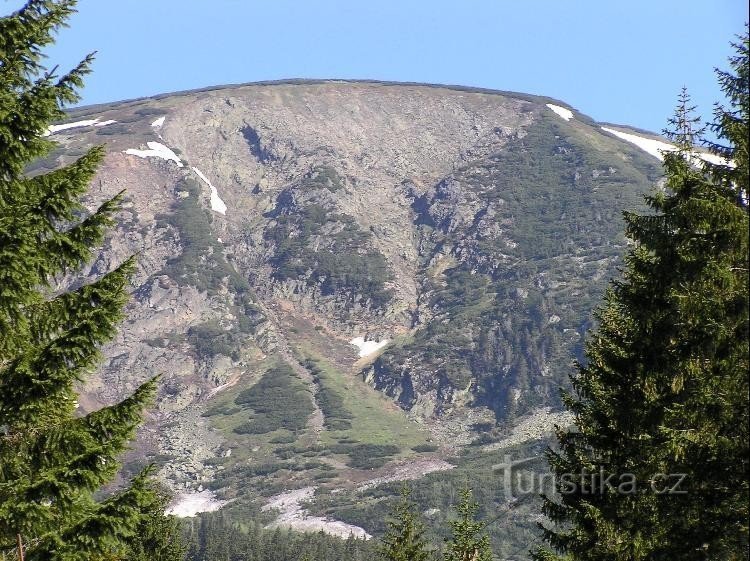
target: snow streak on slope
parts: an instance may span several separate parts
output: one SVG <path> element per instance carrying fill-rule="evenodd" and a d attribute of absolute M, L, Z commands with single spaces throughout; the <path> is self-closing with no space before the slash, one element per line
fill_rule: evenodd
<path fill-rule="evenodd" d="M 547 103 L 546 106 L 562 118 L 567 121 L 573 118 L 573 113 L 569 109 L 556 105 Z"/>
<path fill-rule="evenodd" d="M 670 143 L 633 134 L 605 127 L 601 127 L 604 131 L 614 135 L 621 139 L 631 143 L 635 145 L 651 155 L 663 161 L 663 152 L 668 152 L 675 151 L 676 147 Z M 734 163 L 714 154 L 707 152 L 696 152 L 692 154 L 691 160 L 694 165 L 699 166 L 701 160 L 718 165 L 727 165 L 734 168 Z"/>
<path fill-rule="evenodd" d="M 222 214 L 226 214 L 227 207 L 223 200 L 219 196 L 217 190 L 207 178 L 200 170 L 195 167 L 192 167 L 193 171 L 208 185 L 211 191 L 211 195 L 210 200 L 212 210 L 213 210 Z"/>
<path fill-rule="evenodd" d="M 128 149 L 124 152 L 127 154 L 134 155 L 142 158 L 155 157 L 170 161 L 174 161 L 179 167 L 183 167 L 183 164 L 178 156 L 168 147 L 158 142 L 149 141 L 147 142 L 148 150 Z"/>
<path fill-rule="evenodd" d="M 118 122 L 114 120 L 107 120 L 99 123 L 99 118 L 91 119 L 57 125 L 50 125 L 47 130 L 42 136 L 48 136 L 57 132 L 73 128 L 91 126 L 95 126 L 99 127 L 108 125 Z"/>
<path fill-rule="evenodd" d="M 389 341 L 386 339 L 378 342 L 374 341 L 367 341 L 362 337 L 356 337 L 349 341 L 350 344 L 359 347 L 359 357 L 364 357 L 369 355 L 377 351 L 385 346 Z"/>
<path fill-rule="evenodd" d="M 668 143 L 654 139 L 643 137 L 633 134 L 627 133 L 606 127 L 601 127 L 604 131 L 614 135 L 621 139 L 631 143 L 642 149 L 644 151 L 660 160 L 663 160 L 662 151 L 674 151 L 674 146 Z"/>
<path fill-rule="evenodd" d="M 151 123 L 151 126 L 154 127 L 159 127 L 163 126 L 165 120 L 165 116 L 162 116 Z"/>

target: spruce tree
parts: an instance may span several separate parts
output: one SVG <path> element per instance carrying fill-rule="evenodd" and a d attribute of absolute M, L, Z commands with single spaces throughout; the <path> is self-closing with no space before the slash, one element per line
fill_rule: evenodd
<path fill-rule="evenodd" d="M 125 561 L 183 561 L 186 556 L 186 548 L 183 542 L 182 531 L 182 526 L 176 516 L 164 515 L 172 497 L 168 490 L 154 482 L 150 482 L 149 486 L 152 493 L 151 501 L 142 508 L 142 518 L 133 536 L 126 540 L 126 554 L 121 558 Z"/>
<path fill-rule="evenodd" d="M 712 146 L 713 152 L 727 159 L 723 164 L 702 163 L 695 153 L 701 130 L 691 111 L 689 98 L 683 91 L 670 133 L 677 151 L 664 153 L 665 189 L 647 198 L 651 214 L 625 214 L 627 235 L 634 243 L 626 258 L 622 279 L 614 282 L 596 316 L 599 325 L 586 347 L 587 364 L 579 365 L 572 381 L 575 394 L 565 395 L 565 403 L 574 414 L 577 432 L 558 431 L 560 450 L 547 454 L 558 483 L 556 497 L 545 498 L 544 511 L 554 525 L 543 530 L 551 549 L 540 549 L 534 554 L 537 560 L 711 560 L 746 559 L 748 546 L 748 170 L 748 52 L 746 35 L 731 62 L 732 71 L 718 75 L 728 98 L 728 107 L 718 107 L 715 129 L 722 146 Z"/>
<path fill-rule="evenodd" d="M 97 363 L 100 346 L 112 338 L 126 301 L 129 278 L 135 267 L 132 258 L 91 284 L 60 291 L 53 281 L 74 275 L 92 256 L 118 208 L 121 196 L 105 201 L 94 213 L 87 213 L 80 202 L 103 157 L 103 148 L 94 147 L 72 164 L 43 175 L 28 176 L 24 171 L 32 161 L 47 154 L 55 144 L 44 135 L 51 123 L 64 117 L 63 105 L 77 101 L 77 92 L 92 60 L 90 55 L 70 72 L 57 76 L 42 65 L 42 49 L 53 42 L 55 34 L 74 10 L 74 0 L 30 0 L 22 9 L 0 19 L 0 554 L 33 560 L 88 560 L 110 557 L 120 549 L 124 537 L 132 534 L 141 517 L 140 510 L 152 500 L 145 472 L 135 478 L 129 487 L 103 498 L 93 495 L 114 478 L 118 468 L 118 459 L 141 420 L 143 408 L 155 391 L 155 382 L 150 380 L 121 402 L 84 415 L 76 414 L 76 386 Z"/>
<path fill-rule="evenodd" d="M 460 491 L 460 501 L 456 509 L 459 515 L 458 519 L 450 521 L 452 535 L 446 544 L 443 557 L 445 561 L 492 561 L 492 555 L 489 538 L 485 531 L 485 524 L 475 519 L 479 505 L 474 501 L 472 492 L 468 487 Z"/>
<path fill-rule="evenodd" d="M 379 550 L 381 557 L 386 561 L 427 561 L 431 555 L 427 548 L 427 542 L 424 536 L 424 526 L 417 513 L 414 505 L 410 498 L 410 490 L 406 487 L 402 487 L 400 500 L 395 506 L 392 519 L 387 522 L 387 530 L 383 538 Z"/>

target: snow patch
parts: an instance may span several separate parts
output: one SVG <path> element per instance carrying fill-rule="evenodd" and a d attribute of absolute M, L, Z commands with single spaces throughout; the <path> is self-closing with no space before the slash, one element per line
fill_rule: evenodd
<path fill-rule="evenodd" d="M 43 133 L 43 136 L 48 136 L 57 132 L 69 129 L 90 126 L 105 126 L 118 122 L 114 120 L 109 120 L 100 122 L 99 117 L 95 119 L 91 119 L 73 122 L 57 125 L 50 125 L 45 133 Z"/>
<path fill-rule="evenodd" d="M 569 109 L 556 105 L 547 103 L 546 106 L 555 113 L 563 119 L 567 121 L 571 120 L 573 117 L 573 113 Z"/>
<path fill-rule="evenodd" d="M 663 152 L 671 152 L 677 149 L 674 145 L 660 140 L 652 139 L 606 127 L 600 127 L 605 131 L 635 145 L 651 155 L 663 161 Z M 700 160 L 717 165 L 722 165 L 731 167 L 735 167 L 735 163 L 727 160 L 720 156 L 708 152 L 696 151 L 691 154 L 691 160 L 694 165 L 699 166 Z"/>
<path fill-rule="evenodd" d="M 179 157 L 168 147 L 158 142 L 149 141 L 147 142 L 148 150 L 129 149 L 125 150 L 125 154 L 134 155 L 142 158 L 155 157 L 163 159 L 167 161 L 174 161 L 179 167 L 183 167 L 183 164 Z"/>
<path fill-rule="evenodd" d="M 715 154 L 707 152 L 700 152 L 695 154 L 701 159 L 709 163 L 716 165 L 728 166 L 732 168 L 736 167 L 735 163 Z"/>
<path fill-rule="evenodd" d="M 359 348 L 359 357 L 365 357 L 377 351 L 386 346 L 389 341 L 388 338 L 378 342 L 374 341 L 367 341 L 362 337 L 356 337 L 349 341 L 349 344 L 353 345 Z"/>
<path fill-rule="evenodd" d="M 165 121 L 165 116 L 162 116 L 151 123 L 151 126 L 154 127 L 162 127 Z"/>
<path fill-rule="evenodd" d="M 315 487 L 307 487 L 294 490 L 273 497 L 262 507 L 263 511 L 274 509 L 278 510 L 279 514 L 275 521 L 266 527 L 282 527 L 304 532 L 316 532 L 320 531 L 344 539 L 352 535 L 357 538 L 367 540 L 373 537 L 362 528 L 325 517 L 313 516 L 308 515 L 301 503 L 310 499 L 314 496 Z"/>
<path fill-rule="evenodd" d="M 212 210 L 220 213 L 224 215 L 226 214 L 227 207 L 223 200 L 219 196 L 217 190 L 207 178 L 200 170 L 195 167 L 192 167 L 193 171 L 208 185 L 211 191 L 210 201 Z"/>
<path fill-rule="evenodd" d="M 663 152 L 676 150 L 672 144 L 658 140 L 644 137 L 633 134 L 627 133 L 606 127 L 601 127 L 604 131 L 633 144 L 644 151 L 660 160 L 663 160 Z"/>
<path fill-rule="evenodd" d="M 185 493 L 181 493 L 167 510 L 167 514 L 183 518 L 186 517 L 192 517 L 201 512 L 212 512 L 218 510 L 228 502 L 217 499 L 212 491 L 208 490 L 204 490 L 199 492 Z"/>

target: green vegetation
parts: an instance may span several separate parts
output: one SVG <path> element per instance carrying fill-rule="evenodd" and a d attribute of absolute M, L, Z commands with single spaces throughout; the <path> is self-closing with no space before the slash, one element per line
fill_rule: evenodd
<path fill-rule="evenodd" d="M 344 189 L 342 179 L 336 171 L 336 170 L 328 166 L 318 166 L 307 176 L 304 185 L 306 189 L 313 189 L 324 188 L 333 193 Z"/>
<path fill-rule="evenodd" d="M 202 187 L 194 178 L 189 177 L 182 180 L 176 191 L 187 195 L 180 195 L 173 205 L 171 213 L 157 216 L 157 224 L 173 226 L 178 235 L 182 251 L 180 255 L 169 260 L 162 272 L 178 282 L 196 287 L 199 291 L 207 291 L 214 295 L 226 278 L 233 292 L 242 294 L 250 290 L 247 280 L 242 277 L 225 260 L 222 247 L 211 230 L 211 214 L 200 205 Z"/>
<path fill-rule="evenodd" d="M 119 557 L 145 517 L 154 496 L 146 470 L 111 492 L 119 466 L 118 458 L 127 449 L 142 418 L 143 409 L 156 393 L 156 380 L 147 381 L 121 401 L 84 415 L 76 410 L 77 390 L 101 358 L 99 348 L 113 339 L 122 316 L 135 263 L 132 257 L 92 282 L 72 289 L 58 280 L 79 273 L 100 246 L 121 204 L 122 194 L 108 200 L 89 214 L 82 202 L 104 156 L 102 147 L 90 148 L 70 165 L 31 177 L 23 173 L 34 160 L 48 155 L 55 144 L 40 134 L 63 115 L 62 106 L 79 100 L 78 91 L 93 59 L 90 55 L 69 72 L 58 76 L 41 65 L 42 53 L 74 11 L 75 1 L 31 0 L 11 15 L 0 18 L 0 492 L 0 558 L 59 561 L 79 561 Z"/>
<path fill-rule="evenodd" d="M 393 456 L 400 452 L 400 448 L 392 444 L 359 444 L 340 443 L 329 446 L 330 451 L 336 454 L 345 454 L 349 456 L 348 464 L 352 467 L 359 469 L 372 469 L 381 467 L 391 460 Z"/>
<path fill-rule="evenodd" d="M 355 538 L 343 539 L 322 533 L 299 533 L 281 529 L 269 530 L 264 528 L 261 522 L 249 522 L 241 526 L 234 523 L 221 513 L 212 513 L 201 516 L 199 520 L 191 521 L 187 531 L 191 546 L 187 556 L 186 561 L 343 561 L 359 561 L 372 560 L 376 552 L 375 545 L 371 542 Z"/>
<path fill-rule="evenodd" d="M 330 384 L 324 382 L 326 379 L 326 373 L 317 363 L 308 358 L 304 363 L 305 367 L 312 373 L 313 379 L 317 386 L 317 391 L 314 398 L 324 415 L 324 426 L 330 430 L 338 431 L 351 429 L 351 424 L 350 420 L 354 418 L 351 412 L 346 409 L 343 399 L 339 392 L 332 388 Z"/>
<path fill-rule="evenodd" d="M 456 508 L 459 518 L 450 521 L 452 534 L 446 545 L 443 556 L 444 561 L 492 561 L 492 555 L 489 537 L 486 533 L 486 523 L 475 520 L 479 505 L 474 501 L 471 489 L 463 488 L 460 494 L 461 499 Z"/>
<path fill-rule="evenodd" d="M 392 296 L 384 284 L 393 278 L 383 255 L 370 247 L 370 233 L 361 231 L 352 216 L 334 212 L 329 192 L 342 188 L 339 176 L 331 168 L 325 168 L 312 174 L 297 187 L 285 190 L 278 196 L 273 225 L 266 230 L 265 239 L 274 245 L 274 255 L 271 261 L 275 280 L 300 279 L 320 287 L 321 295 L 343 297 L 348 301 L 367 303 L 376 309 L 386 305 Z M 295 193 L 304 194 L 308 201 L 303 204 L 295 200 Z M 321 197 L 314 195 L 323 190 Z"/>
<path fill-rule="evenodd" d="M 517 492 L 516 477 L 540 479 L 549 469 L 544 459 L 545 441 L 490 453 L 483 452 L 475 448 L 469 448 L 461 457 L 448 459 L 457 466 L 453 470 L 431 473 L 418 480 L 409 482 L 410 496 L 418 512 L 428 512 L 424 519 L 429 548 L 439 552 L 451 536 L 451 522 L 457 518 L 455 506 L 467 484 L 471 485 L 474 501 L 479 504 L 475 518 L 483 523 L 485 532 L 489 535 L 492 550 L 498 558 L 516 561 L 528 561 L 530 547 L 540 541 L 541 532 L 536 523 L 541 503 L 537 493 Z M 337 493 L 319 492 L 310 508 L 312 512 L 362 527 L 374 536 L 383 536 L 387 531 L 387 521 L 398 505 L 403 482 L 393 482 L 355 493 Z M 510 492 L 505 486 L 507 480 L 505 473 L 493 470 L 493 466 L 503 461 L 506 453 L 515 458 L 536 458 L 513 468 Z"/>
<path fill-rule="evenodd" d="M 177 188 L 178 198 L 173 205 L 170 213 L 157 216 L 157 224 L 163 227 L 170 225 L 177 233 L 182 250 L 180 254 L 168 260 L 161 272 L 182 285 L 189 285 L 215 296 L 225 284 L 233 294 L 235 302 L 231 310 L 237 321 L 225 329 L 214 320 L 189 328 L 188 339 L 200 358 L 212 358 L 219 354 L 239 359 L 240 350 L 247 339 L 265 319 L 259 307 L 254 303 L 247 280 L 236 271 L 225 259 L 223 249 L 211 229 L 211 214 L 200 205 L 202 186 L 192 178 L 184 178 Z"/>
<path fill-rule="evenodd" d="M 412 450 L 416 452 L 434 452 L 438 450 L 440 448 L 436 445 L 432 444 L 419 444 L 421 445 L 412 446 Z"/>
<path fill-rule="evenodd" d="M 387 523 L 387 530 L 381 541 L 379 552 L 384 561 L 429 561 L 431 555 L 425 535 L 425 528 L 410 497 L 410 490 L 405 486 L 401 492 L 401 500 L 395 507 L 390 519 Z"/>
<path fill-rule="evenodd" d="M 209 321 L 190 327 L 187 335 L 187 339 L 195 349 L 200 358 L 212 358 L 218 355 L 230 356 L 233 360 L 238 360 L 241 341 L 235 332 L 229 331 L 221 327 L 216 320 Z"/>
<path fill-rule="evenodd" d="M 238 394 L 234 402 L 244 409 L 250 411 L 250 420 L 234 429 L 238 434 L 265 434 L 281 429 L 292 431 L 299 431 L 305 428 L 308 419 L 314 410 L 307 388 L 288 365 L 282 364 L 268 370 L 256 384 Z"/>
<path fill-rule="evenodd" d="M 270 520 L 252 507 L 242 509 L 235 504 L 231 517 L 228 512 L 207 513 L 186 523 L 186 533 L 190 544 L 187 561 L 211 561 L 215 559 L 230 561 L 298 561 L 303 558 L 312 561 L 363 561 L 367 559 L 387 561 L 474 561 L 492 561 L 487 536 L 483 534 L 486 525 L 476 520 L 477 506 L 473 501 L 472 491 L 464 487 L 458 496 L 459 502 L 455 506 L 455 514 L 438 528 L 430 521 L 433 530 L 441 529 L 447 537 L 443 543 L 434 540 L 435 534 L 428 532 L 428 524 L 418 510 L 422 507 L 414 502 L 408 488 L 401 487 L 400 498 L 389 504 L 383 520 L 386 530 L 382 538 L 365 541 L 350 537 L 346 540 L 322 533 L 302 533 L 281 529 L 267 530 L 262 527 Z M 521 559 L 512 554 L 502 559 Z"/>
<path fill-rule="evenodd" d="M 168 507 L 172 497 L 168 491 L 156 483 L 151 483 L 152 498 L 143 508 L 144 515 L 133 536 L 126 541 L 126 552 L 122 558 L 125 561 L 184 561 L 186 553 L 181 524 L 175 516 L 165 516 L 164 512 Z"/>
<path fill-rule="evenodd" d="M 635 153 L 627 163 L 615 153 L 622 148 L 603 139 L 594 150 L 581 123 L 568 124 L 544 113 L 528 130 L 525 137 L 511 140 L 503 151 L 460 168 L 413 204 L 425 249 L 425 298 L 435 318 L 406 341 L 390 346 L 374 363 L 375 387 L 400 396 L 401 405 L 410 409 L 420 392 L 470 389 L 474 403 L 492 408 L 499 422 L 509 421 L 541 405 L 559 405 L 559 386 L 568 387 L 568 373 L 574 358 L 582 359 L 582 339 L 591 324 L 590 312 L 603 293 L 625 247 L 621 209 L 643 209 L 639 191 L 648 190 L 658 172 L 644 155 Z M 433 259 L 448 248 L 459 248 L 448 255 L 449 269 L 433 268 Z M 474 201 L 469 209 L 464 201 Z"/>
<path fill-rule="evenodd" d="M 586 347 L 586 363 L 578 367 L 572 381 L 574 390 L 564 401 L 575 416 L 576 432 L 558 432 L 559 450 L 548 454 L 554 474 L 567 481 L 545 500 L 543 512 L 555 523 L 543 533 L 552 549 L 538 549 L 535 557 L 541 561 L 568 560 L 738 560 L 748 556 L 748 420 L 748 322 L 748 143 L 750 120 L 748 37 L 746 33 L 732 62 L 732 72 L 718 74 L 730 106 L 717 108 L 715 131 L 724 146 L 716 152 L 735 162 L 735 167 L 707 164 L 696 168 L 690 156 L 700 138 L 698 120 L 692 117 L 689 98 L 683 90 L 672 126 L 672 139 L 678 150 L 664 155 L 666 189 L 647 198 L 649 214 L 626 214 L 627 233 L 635 243 L 627 255 L 622 279 L 613 283 L 596 315 L 599 325 Z"/>
<path fill-rule="evenodd" d="M 323 442 L 327 446 L 338 443 L 387 445 L 396 443 L 408 450 L 410 447 L 426 443 L 428 433 L 409 421 L 403 411 L 393 406 L 392 401 L 362 381 L 359 377 L 342 372 L 314 350 L 308 337 L 320 337 L 317 331 L 312 330 L 296 336 L 300 341 L 298 349 L 302 362 L 312 367 L 318 389 L 326 395 L 336 396 L 331 399 L 330 411 L 334 420 L 322 435 Z M 337 419 L 349 424 L 338 424 Z"/>

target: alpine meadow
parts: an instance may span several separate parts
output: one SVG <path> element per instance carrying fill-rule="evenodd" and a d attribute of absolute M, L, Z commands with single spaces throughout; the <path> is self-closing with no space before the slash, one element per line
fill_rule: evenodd
<path fill-rule="evenodd" d="M 94 9 L 117 16 L 113 7 L 72 0 L 30 0 L 0 19 L 0 561 L 734 561 L 750 557 L 748 239 L 750 76 L 748 29 L 727 41 L 733 55 L 714 77 L 721 95 L 706 123 L 684 87 L 663 135 L 595 119 L 554 97 L 467 86 L 376 80 L 300 78 L 215 86 L 81 106 L 94 71 L 111 64 L 126 21 L 109 29 L 113 41 L 68 70 L 55 65 L 60 49 Z M 141 77 L 123 71 L 121 88 L 146 80 L 149 65 L 159 63 L 166 78 L 182 63 L 199 66 L 199 56 L 171 36 L 199 9 L 187 2 L 149 45 Z M 329 2 L 321 0 L 298 11 L 317 10 L 305 27 L 273 21 L 309 38 L 309 52 L 294 57 L 324 57 L 324 41 L 338 41 L 330 68 L 347 61 L 344 39 L 326 35 Z M 367 22 L 360 39 L 366 41 L 383 6 L 350 6 L 335 16 Z M 205 8 L 205 23 L 240 18 L 248 6 Z M 232 39 L 228 30 L 194 44 L 209 53 Z M 247 45 L 259 67 L 284 58 L 284 51 L 257 52 Z M 243 66 L 246 55 L 227 49 L 215 65 Z M 449 10 L 438 1 L 431 20 L 411 25 L 437 25 Z M 168 11 L 168 0 L 150 7 L 154 22 Z M 404 22 L 382 20 L 384 37 Z M 411 37 L 403 37 L 403 61 L 408 61 Z"/>

